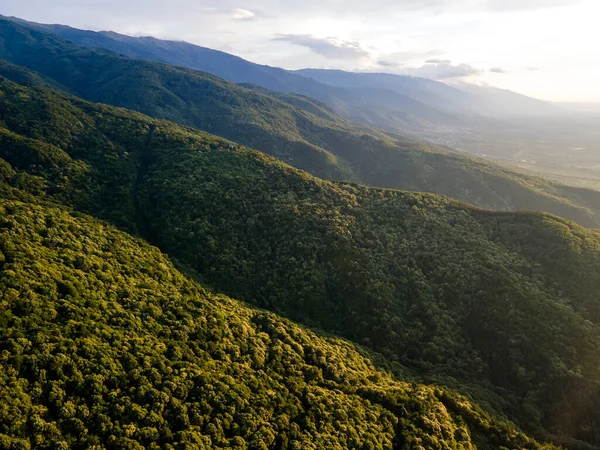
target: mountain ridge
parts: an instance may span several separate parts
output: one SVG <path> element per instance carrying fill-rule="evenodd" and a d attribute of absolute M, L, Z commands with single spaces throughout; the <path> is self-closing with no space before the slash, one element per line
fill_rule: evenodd
<path fill-rule="evenodd" d="M 469 121 L 484 127 L 497 126 L 503 122 L 490 120 L 486 123 L 484 116 L 501 117 L 527 115 L 533 113 L 552 114 L 558 111 L 552 104 L 511 91 L 483 87 L 467 83 L 450 84 L 419 77 L 378 72 L 348 72 L 341 70 L 308 69 L 290 70 L 253 63 L 237 56 L 182 41 L 162 40 L 151 36 L 141 37 L 128 36 L 111 31 L 80 30 L 69 26 L 54 24 L 41 24 L 13 17 L 9 19 L 27 26 L 50 31 L 84 46 L 106 48 L 131 56 L 205 71 L 236 83 L 256 84 L 280 92 L 301 94 L 320 99 L 335 107 L 345 100 L 349 102 L 348 107 L 339 106 L 338 114 L 356 119 L 361 117 L 349 98 L 347 92 L 326 90 L 326 87 L 344 89 L 361 87 L 376 90 L 382 86 L 404 99 L 404 106 L 408 106 L 406 100 L 413 100 L 415 108 L 386 109 L 393 115 L 405 109 L 405 114 L 415 114 L 407 123 L 415 122 L 408 128 L 426 125 L 429 120 L 430 125 L 457 126 L 468 126 Z M 385 120 L 379 115 L 363 118 L 367 123 L 398 132 L 398 126 L 385 126 Z M 517 100 L 509 107 L 494 107 L 495 99 L 499 97 L 499 90 L 506 93 L 505 104 L 510 105 L 510 97 Z M 360 95 L 361 100 L 355 106 L 361 105 L 373 112 L 365 101 L 369 96 Z M 206 63 L 203 59 L 210 59 L 211 54 L 222 58 L 221 62 Z M 127 46 L 122 47 L 100 37 L 111 39 Z M 151 42 L 152 46 L 139 45 L 144 41 Z M 455 113 L 459 115 L 454 117 L 448 113 Z M 378 96 L 383 96 L 383 92 L 378 92 Z"/>
<path fill-rule="evenodd" d="M 54 33 L 83 46 L 109 49 L 128 56 L 171 64 L 211 73 L 235 83 L 255 84 L 276 91 L 306 95 L 326 103 L 341 115 L 363 123 L 397 132 L 401 129 L 417 129 L 434 126 L 466 126 L 466 118 L 456 117 L 442 109 L 438 110 L 435 106 L 443 100 L 432 93 L 434 98 L 426 104 L 422 103 L 414 96 L 405 96 L 406 92 L 394 93 L 399 98 L 403 98 L 403 107 L 417 106 L 408 110 L 390 105 L 386 106 L 372 102 L 368 95 L 358 95 L 350 90 L 321 83 L 310 78 L 280 68 L 252 63 L 236 56 L 180 41 L 166 41 L 153 38 L 140 38 L 123 35 L 113 32 L 97 32 L 78 29 L 62 25 L 48 25 L 25 21 L 17 18 L 5 18 L 31 28 Z"/>
<path fill-rule="evenodd" d="M 334 87 L 357 88 L 372 88 L 381 87 L 397 93 L 427 99 L 427 104 L 434 103 L 440 104 L 443 110 L 465 114 L 471 111 L 482 117 L 505 119 L 515 118 L 532 115 L 539 116 L 556 114 L 560 110 L 554 104 L 523 95 L 510 90 L 464 82 L 442 83 L 427 79 L 386 73 L 356 72 L 348 72 L 340 70 L 302 69 L 295 72 Z M 507 123 L 498 122 L 490 122 L 487 126 L 501 124 L 506 127 Z"/>

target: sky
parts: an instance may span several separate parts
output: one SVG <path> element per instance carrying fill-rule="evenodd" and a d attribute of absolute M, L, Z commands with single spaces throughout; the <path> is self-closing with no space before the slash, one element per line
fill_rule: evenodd
<path fill-rule="evenodd" d="M 90 30 L 110 30 L 129 35 L 148 35 L 166 39 L 182 40 L 234 54 L 254 62 L 292 69 L 311 67 L 415 75 L 451 83 L 464 81 L 501 87 L 545 100 L 577 102 L 600 102 L 600 0 L 167 0 L 0 0 L 0 14 L 14 16 L 42 23 L 59 23 Z"/>

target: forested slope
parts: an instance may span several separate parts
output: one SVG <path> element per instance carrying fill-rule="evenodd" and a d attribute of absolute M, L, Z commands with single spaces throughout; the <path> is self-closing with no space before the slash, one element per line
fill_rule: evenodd
<path fill-rule="evenodd" d="M 509 424 L 492 418 L 464 398 L 442 388 L 394 380 L 352 345 L 339 339 L 324 338 L 276 316 L 211 293 L 179 273 L 158 250 L 94 219 L 59 209 L 0 199 L 0 448 L 106 448 L 121 449 L 163 448 L 308 449 L 475 448 L 543 448 Z"/>
<path fill-rule="evenodd" d="M 578 191 L 546 180 L 517 173 L 480 160 L 425 145 L 410 139 L 394 140 L 377 131 L 363 128 L 346 121 L 318 103 L 302 97 L 276 94 L 278 98 L 232 84 L 205 73 L 123 57 L 107 51 L 79 47 L 56 36 L 26 28 L 5 20 L 0 20 L 0 57 L 33 70 L 45 80 L 49 78 L 74 94 L 89 100 L 130 108 L 158 118 L 167 119 L 221 136 L 260 150 L 322 178 L 360 183 L 373 186 L 439 193 L 486 208 L 543 210 L 568 218 L 588 227 L 600 228 L 600 193 L 590 190 Z M 4 70 L 4 75 L 22 82 L 23 74 L 13 78 L 14 71 Z"/>
<path fill-rule="evenodd" d="M 541 439 L 567 443 L 571 448 L 600 445 L 597 404 L 600 396 L 599 350 L 600 234 L 543 213 L 503 213 L 482 210 L 439 196 L 369 188 L 320 180 L 258 152 L 203 133 L 113 107 L 92 104 L 50 92 L 2 82 L 0 106 L 0 170 L 4 197 L 27 202 L 58 203 L 96 216 L 142 236 L 199 275 L 202 282 L 216 290 L 315 327 L 349 338 L 381 354 L 392 367 L 402 364 L 422 377 L 469 393 L 488 410 L 514 420 Z"/>

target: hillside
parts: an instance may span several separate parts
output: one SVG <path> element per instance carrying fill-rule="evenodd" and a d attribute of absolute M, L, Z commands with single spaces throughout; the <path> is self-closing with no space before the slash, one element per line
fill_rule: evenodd
<path fill-rule="evenodd" d="M 67 87 L 63 86 L 51 79 L 31 71 L 21 66 L 15 65 L 5 60 L 0 59 L 0 76 L 7 78 L 16 83 L 40 87 L 58 91 L 69 94 L 71 93 Z"/>
<path fill-rule="evenodd" d="M 246 89 L 204 73 L 119 56 L 109 52 L 82 48 L 49 34 L 30 30 L 8 21 L 0 20 L 0 56 L 36 72 L 33 76 L 50 79 L 72 93 L 89 100 L 130 108 L 158 118 L 167 119 L 221 136 L 262 151 L 321 178 L 353 182 L 380 187 L 434 192 L 487 208 L 541 210 L 565 217 L 591 228 L 600 227 L 600 192 L 574 189 L 538 178 L 521 174 L 472 158 L 426 145 L 407 138 L 393 139 L 377 131 L 355 125 L 336 115 L 319 103 L 301 96 L 285 94 L 265 95 L 266 90 Z M 12 77 L 13 71 L 4 71 L 5 76 Z"/>
<path fill-rule="evenodd" d="M 364 351 L 339 339 L 323 337 L 266 312 L 251 308 L 220 295 L 212 294 L 177 271 L 158 250 L 92 218 L 58 209 L 0 199 L 0 350 L 0 448 L 165 448 L 346 449 L 436 448 L 544 448 L 507 423 L 493 419 L 466 399 L 442 388 L 397 380 L 378 368 Z"/>
<path fill-rule="evenodd" d="M 505 213 L 485 211 L 439 196 L 368 188 L 319 180 L 258 152 L 206 134 L 121 109 L 93 104 L 54 93 L 2 82 L 0 166 L 4 198 L 47 204 L 56 202 L 100 218 L 142 236 L 198 275 L 203 283 L 217 291 L 284 315 L 298 322 L 346 337 L 380 354 L 388 366 L 405 377 L 403 365 L 427 383 L 443 384 L 468 395 L 494 415 L 508 417 L 542 440 L 553 439 L 572 448 L 597 448 L 600 444 L 597 404 L 599 398 L 600 290 L 600 234 L 555 217 L 539 213 Z M 62 255 L 60 239 L 51 248 Z M 109 290 L 118 298 L 116 285 Z"/>

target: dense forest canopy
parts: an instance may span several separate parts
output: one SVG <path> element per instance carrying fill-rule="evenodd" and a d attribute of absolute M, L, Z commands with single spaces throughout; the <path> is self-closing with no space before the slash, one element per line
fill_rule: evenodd
<path fill-rule="evenodd" d="M 81 47 L 49 33 L 34 30 L 0 18 L 0 57 L 11 63 L 0 63 L 0 75 L 18 82 L 26 80 L 26 69 L 36 72 L 28 76 L 29 82 L 47 86 L 52 83 L 59 89 L 91 101 L 125 107 L 161 119 L 166 119 L 220 136 L 262 151 L 321 178 L 358 183 L 372 186 L 439 193 L 486 208 L 505 210 L 521 209 L 546 211 L 569 219 L 589 228 L 600 228 L 600 194 L 593 190 L 573 188 L 499 167 L 478 159 L 399 136 L 391 137 L 379 131 L 356 125 L 338 116 L 318 102 L 299 96 L 276 93 L 263 89 L 242 87 L 202 72 L 129 58 L 104 50 Z"/>
<path fill-rule="evenodd" d="M 302 449 L 479 448 L 546 448 L 519 432 L 512 424 L 494 419 L 463 397 L 443 388 L 399 381 L 375 367 L 365 352 L 340 339 L 323 337 L 269 313 L 211 293 L 177 271 L 160 251 L 92 218 L 58 209 L 2 199 L 0 203 L 0 433 L 0 449 L 44 448 L 111 448 L 115 449 L 168 448 Z"/>
<path fill-rule="evenodd" d="M 208 371 L 221 380 L 224 372 L 246 389 L 277 394 L 281 399 L 250 414 L 245 442 L 252 442 L 254 421 L 263 420 L 266 448 L 347 447 L 351 435 L 363 436 L 364 448 L 470 448 L 535 448 L 536 444 L 516 432 L 511 420 L 542 442 L 550 439 L 576 449 L 600 446 L 597 405 L 600 395 L 599 348 L 600 233 L 543 213 L 490 212 L 435 195 L 369 188 L 320 180 L 258 152 L 214 136 L 122 109 L 94 104 L 46 90 L 5 82 L 0 82 L 0 193 L 5 200 L 2 248 L 3 341 L 6 403 L 24 409 L 2 409 L 4 417 L 14 417 L 2 432 L 16 447 L 30 430 L 41 430 L 42 440 L 92 445 L 81 436 L 83 428 L 96 445 L 125 446 L 155 438 L 165 445 L 207 435 L 222 447 L 239 434 L 241 416 L 218 411 L 213 404 L 198 406 L 202 419 L 180 419 L 177 411 L 194 409 L 199 390 L 172 403 L 166 396 L 143 432 L 134 424 L 151 415 L 153 400 L 136 388 L 125 358 L 139 338 L 139 372 L 157 392 L 173 381 L 180 361 L 193 365 L 196 375 Z M 213 290 L 278 313 L 300 323 L 348 338 L 379 355 L 373 360 L 395 372 L 396 381 L 385 374 L 385 384 L 399 383 L 418 373 L 419 382 L 447 387 L 407 386 L 389 389 L 398 396 L 391 399 L 366 376 L 369 394 L 343 388 L 335 369 L 321 367 L 337 384 L 318 384 L 318 397 L 340 405 L 339 418 L 305 415 L 312 406 L 277 386 L 247 384 L 259 366 L 210 368 L 215 360 L 253 355 L 235 333 L 227 340 L 207 329 L 198 308 L 212 308 L 231 321 L 260 314 L 300 333 L 309 332 L 266 313 L 259 313 L 207 292 L 182 276 L 155 250 L 91 218 L 69 213 L 55 206 L 97 217 L 149 241 Z M 313 363 L 289 340 L 293 353 L 272 372 L 277 383 L 284 383 L 294 366 L 302 389 L 315 374 L 301 365 Z M 298 428 L 259 419 L 251 414 L 272 416 L 277 406 L 299 406 Z M 368 408 L 375 410 L 361 429 L 346 424 L 350 408 Z M 75 413 L 60 416 L 64 398 L 76 394 Z M 58 372 L 54 355 L 82 355 Z M 398 422 L 414 408 L 435 418 L 420 421 L 413 415 L 400 427 Z M 285 446 L 274 441 L 282 428 L 296 430 Z M 242 334 L 252 342 L 265 325 L 254 325 Z M 399 405 L 399 397 L 409 402 L 428 397 L 427 407 Z M 355 354 L 339 363 L 363 372 Z M 455 390 L 468 395 L 487 412 L 458 399 Z M 353 347 L 340 341 L 329 341 L 333 352 Z M 321 424 L 323 435 L 312 432 L 309 423 Z M 412 440 L 439 434 L 439 442 Z M 26 421 L 34 409 L 43 421 Z M 39 346 L 23 342 L 40 334 Z M 228 326 L 217 319 L 216 327 L 224 333 Z M 126 339 L 114 335 L 134 332 Z"/>

